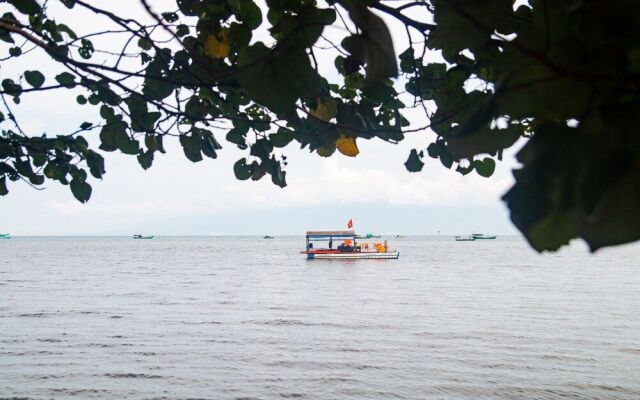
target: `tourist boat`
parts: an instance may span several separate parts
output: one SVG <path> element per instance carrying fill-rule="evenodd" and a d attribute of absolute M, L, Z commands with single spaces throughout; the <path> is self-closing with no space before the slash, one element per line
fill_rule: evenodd
<path fill-rule="evenodd" d="M 306 233 L 306 250 L 301 253 L 308 255 L 307 259 L 399 259 L 399 252 L 395 250 L 389 251 L 386 240 L 382 243 L 374 243 L 358 242 L 358 239 L 367 238 L 356 235 L 354 231 L 310 231 Z M 327 247 L 318 248 L 317 243 L 327 242 Z"/>
<path fill-rule="evenodd" d="M 155 237 L 153 236 L 144 236 L 140 234 L 135 234 L 133 237 L 133 239 L 152 239 Z"/>
<path fill-rule="evenodd" d="M 269 235 L 265 235 L 264 238 L 265 239 L 274 239 L 274 237 Z"/>
<path fill-rule="evenodd" d="M 476 240 L 474 236 L 472 235 L 468 235 L 470 236 L 455 236 L 455 241 L 474 241 Z"/>
<path fill-rule="evenodd" d="M 367 239 L 376 238 L 381 238 L 381 235 L 371 233 L 367 233 L 366 236 L 358 237 L 361 238 Z"/>
<path fill-rule="evenodd" d="M 487 240 L 496 239 L 497 236 L 495 235 L 489 235 L 473 233 L 471 236 L 476 240 Z"/>
<path fill-rule="evenodd" d="M 0 239 L 11 239 L 11 235 L 9 234 L 0 234 Z"/>

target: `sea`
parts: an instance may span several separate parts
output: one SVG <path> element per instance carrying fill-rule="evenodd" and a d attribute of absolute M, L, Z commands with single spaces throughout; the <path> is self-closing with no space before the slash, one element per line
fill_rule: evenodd
<path fill-rule="evenodd" d="M 304 236 L 265 239 L 258 237 L 157 237 L 151 240 L 134 240 L 130 237 L 18 237 L 0 241 L 0 399 L 391 399 L 640 399 L 640 246 L 636 244 L 604 249 L 592 255 L 580 241 L 551 254 L 537 254 L 519 237 L 499 237 L 495 240 L 456 243 L 451 236 L 388 238 L 389 247 L 401 251 L 399 260 L 306 260 L 303 254 Z"/>

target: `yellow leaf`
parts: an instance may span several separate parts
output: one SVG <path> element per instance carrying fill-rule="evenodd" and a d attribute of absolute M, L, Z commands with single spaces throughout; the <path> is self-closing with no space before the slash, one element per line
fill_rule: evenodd
<path fill-rule="evenodd" d="M 228 31 L 224 29 L 217 33 L 209 35 L 206 40 L 204 46 L 205 54 L 213 58 L 220 59 L 224 58 L 228 56 L 230 51 L 230 47 L 228 37 Z"/>
<path fill-rule="evenodd" d="M 331 120 L 335 116 L 337 109 L 337 103 L 335 99 L 328 99 L 324 101 L 319 99 L 318 98 L 317 106 L 315 110 L 311 110 L 310 113 L 320 120 L 327 121 Z"/>
<path fill-rule="evenodd" d="M 335 152 L 336 148 L 336 143 L 334 142 L 320 147 L 316 149 L 317 154 L 323 157 L 329 157 Z"/>
<path fill-rule="evenodd" d="M 337 149 L 343 154 L 350 157 L 354 157 L 359 154 L 359 150 L 357 146 L 355 138 L 343 136 L 337 139 L 336 144 Z"/>

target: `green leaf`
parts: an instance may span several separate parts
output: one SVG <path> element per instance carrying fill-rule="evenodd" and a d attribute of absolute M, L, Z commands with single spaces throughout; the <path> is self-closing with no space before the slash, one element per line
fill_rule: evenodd
<path fill-rule="evenodd" d="M 185 156 L 191 161 L 195 163 L 203 160 L 201 149 L 201 142 L 200 137 L 194 136 L 180 135 L 180 144 L 182 145 Z"/>
<path fill-rule="evenodd" d="M 92 123 L 88 122 L 84 122 L 80 125 L 80 129 L 86 130 L 92 127 L 93 125 Z"/>
<path fill-rule="evenodd" d="M 4 196 L 8 194 L 9 193 L 8 189 L 6 185 L 6 179 L 3 175 L 1 178 L 0 176 L 0 196 Z"/>
<path fill-rule="evenodd" d="M 478 174 L 484 177 L 490 177 L 493 173 L 495 169 L 495 161 L 491 158 L 486 158 L 482 160 L 474 160 L 472 164 Z"/>
<path fill-rule="evenodd" d="M 251 0 L 229 0 L 228 2 L 237 18 L 245 25 L 251 30 L 258 28 L 262 22 L 262 13 L 259 7 Z"/>
<path fill-rule="evenodd" d="M 211 132 L 202 130 L 201 132 L 202 142 L 201 140 L 202 147 L 201 149 L 203 154 L 208 157 L 215 159 L 217 156 L 216 150 L 218 150 L 222 148 L 215 138 Z"/>
<path fill-rule="evenodd" d="M 104 165 L 104 158 L 99 154 L 89 149 L 85 157 L 91 174 L 96 178 L 101 179 L 103 174 L 106 172 Z"/>
<path fill-rule="evenodd" d="M 75 76 L 72 74 L 68 72 L 63 72 L 55 77 L 55 80 L 62 85 L 68 88 L 72 88 L 76 86 L 75 80 Z"/>
<path fill-rule="evenodd" d="M 140 151 L 139 143 L 137 140 L 131 139 L 127 134 L 126 140 L 124 140 L 118 143 L 118 147 L 122 153 L 130 155 L 137 155 Z"/>
<path fill-rule="evenodd" d="M 177 26 L 176 30 L 176 34 L 178 37 L 182 37 L 188 35 L 190 31 L 189 27 L 188 26 L 184 24 L 181 24 Z"/>
<path fill-rule="evenodd" d="M 452 136 L 447 140 L 446 149 L 453 155 L 459 158 L 470 158 L 476 155 L 483 154 L 489 154 L 494 155 L 499 151 L 513 145 L 524 133 L 524 125 L 510 125 L 505 129 L 491 129 L 485 126 L 475 131 L 463 136 Z"/>
<path fill-rule="evenodd" d="M 114 122 L 109 123 L 103 127 L 100 133 L 101 144 L 100 149 L 107 151 L 113 151 L 119 148 L 124 154 L 137 155 L 139 152 L 139 145 L 137 141 L 131 139 L 127 132 L 125 124 L 118 120 L 112 121 Z"/>
<path fill-rule="evenodd" d="M 177 0 L 177 4 L 181 12 L 186 16 L 197 16 L 201 12 L 202 8 L 202 0 Z"/>
<path fill-rule="evenodd" d="M 150 168 L 152 164 L 154 157 L 153 151 L 147 151 L 142 153 L 137 156 L 138 161 L 142 168 L 146 170 Z"/>
<path fill-rule="evenodd" d="M 71 190 L 75 198 L 82 203 L 86 203 L 91 197 L 92 189 L 90 185 L 84 181 L 75 178 L 71 180 L 70 185 Z"/>
<path fill-rule="evenodd" d="M 279 128 L 277 133 L 269 135 L 269 139 L 274 147 L 283 148 L 289 144 L 294 138 L 294 134 L 291 130 L 284 128 Z"/>
<path fill-rule="evenodd" d="M 20 47 L 12 47 L 10 48 L 9 49 L 9 54 L 13 57 L 17 57 L 21 55 L 22 53 L 22 51 Z"/>
<path fill-rule="evenodd" d="M 6 94 L 18 96 L 22 93 L 22 87 L 18 84 L 16 84 L 13 80 L 9 79 L 5 79 L 2 81 L 2 85 L 3 89 L 8 93 Z"/>
<path fill-rule="evenodd" d="M 94 47 L 91 41 L 90 41 L 86 39 L 82 39 L 81 42 L 81 46 L 78 50 L 79 53 L 82 58 L 86 59 L 90 59 L 94 52 Z"/>
<path fill-rule="evenodd" d="M 253 171 L 253 167 L 246 164 L 246 158 L 242 158 L 235 163 L 233 169 L 234 169 L 234 173 L 237 179 L 242 180 L 246 180 L 252 177 Z"/>
<path fill-rule="evenodd" d="M 148 112 L 147 100 L 142 97 L 138 96 L 129 96 L 123 100 L 129 109 L 131 121 L 131 128 L 137 132 L 153 132 L 155 128 L 155 124 L 161 115 L 159 112 Z"/>
<path fill-rule="evenodd" d="M 393 42 L 388 28 L 382 19 L 369 10 L 366 3 L 349 1 L 344 4 L 349 11 L 349 15 L 356 25 L 362 30 L 362 34 L 353 35 L 346 38 L 342 41 L 342 46 L 357 59 L 366 63 L 366 79 L 368 82 L 379 81 L 388 78 L 397 76 L 398 72 L 395 51 L 393 47 Z"/>
<path fill-rule="evenodd" d="M 421 159 L 421 157 L 418 153 L 416 149 L 412 149 L 408 158 L 404 165 L 409 172 L 417 172 L 421 171 L 424 165 L 424 163 Z"/>
<path fill-rule="evenodd" d="M 257 157 L 261 159 L 268 159 L 273 149 L 273 147 L 270 142 L 266 139 L 259 139 L 251 146 L 250 155 Z"/>
<path fill-rule="evenodd" d="M 177 14 L 173 12 L 165 12 L 161 14 L 164 20 L 170 23 L 172 23 L 176 22 L 179 18 Z"/>
<path fill-rule="evenodd" d="M 239 70 L 237 77 L 243 87 L 255 101 L 267 107 L 276 113 L 292 111 L 297 100 L 304 97 L 311 97 L 318 94 L 322 88 L 320 79 L 316 72 L 311 66 L 310 60 L 304 50 L 300 48 L 292 48 L 284 49 L 275 56 L 263 43 L 259 42 L 249 47 L 241 50 L 238 58 Z"/>
<path fill-rule="evenodd" d="M 29 178 L 30 183 L 37 186 L 43 184 L 45 180 L 45 178 L 43 175 L 39 175 L 35 174 L 30 177 Z"/>
<path fill-rule="evenodd" d="M 315 44 L 327 25 L 331 25 L 336 20 L 336 12 L 332 9 L 321 9 L 311 6 L 303 6 L 297 13 L 297 15 L 282 14 L 278 17 L 278 21 L 270 30 L 273 36 L 278 38 L 280 47 L 292 47 L 309 48 Z"/>
<path fill-rule="evenodd" d="M 144 50 L 151 50 L 153 46 L 153 42 L 149 39 L 145 37 L 141 37 L 143 38 L 139 38 L 137 43 L 139 47 L 143 49 Z"/>
<path fill-rule="evenodd" d="M 156 79 L 150 78 L 146 78 L 143 89 L 143 93 L 149 97 L 154 100 L 163 100 L 172 94 L 175 88 L 173 84 L 163 81 Z"/>
<path fill-rule="evenodd" d="M 405 73 L 411 73 L 415 71 L 414 51 L 412 47 L 410 47 L 399 55 L 401 71 Z"/>
<path fill-rule="evenodd" d="M 18 11 L 24 14 L 31 15 L 35 15 L 41 11 L 41 6 L 34 0 L 8 0 L 8 2 L 14 6 Z"/>
<path fill-rule="evenodd" d="M 45 79 L 44 75 L 40 72 L 36 70 L 32 71 L 25 71 L 24 74 L 25 79 L 32 87 L 36 88 L 40 88 L 44 82 L 46 80 Z"/>
<path fill-rule="evenodd" d="M 76 2 L 75 0 L 60 0 L 68 9 L 72 9 L 75 6 Z"/>

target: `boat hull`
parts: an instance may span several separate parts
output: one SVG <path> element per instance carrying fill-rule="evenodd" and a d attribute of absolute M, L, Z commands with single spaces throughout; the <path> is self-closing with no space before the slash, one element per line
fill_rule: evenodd
<path fill-rule="evenodd" d="M 496 239 L 497 236 L 495 235 L 476 234 L 475 233 L 471 236 L 476 240 L 491 240 Z"/>
<path fill-rule="evenodd" d="M 324 253 L 320 252 L 316 253 L 307 253 L 307 258 L 310 259 L 399 259 L 399 254 L 398 250 L 393 252 L 382 252 L 378 253 L 374 252 L 369 252 L 361 253 L 363 252 L 343 253 Z"/>

